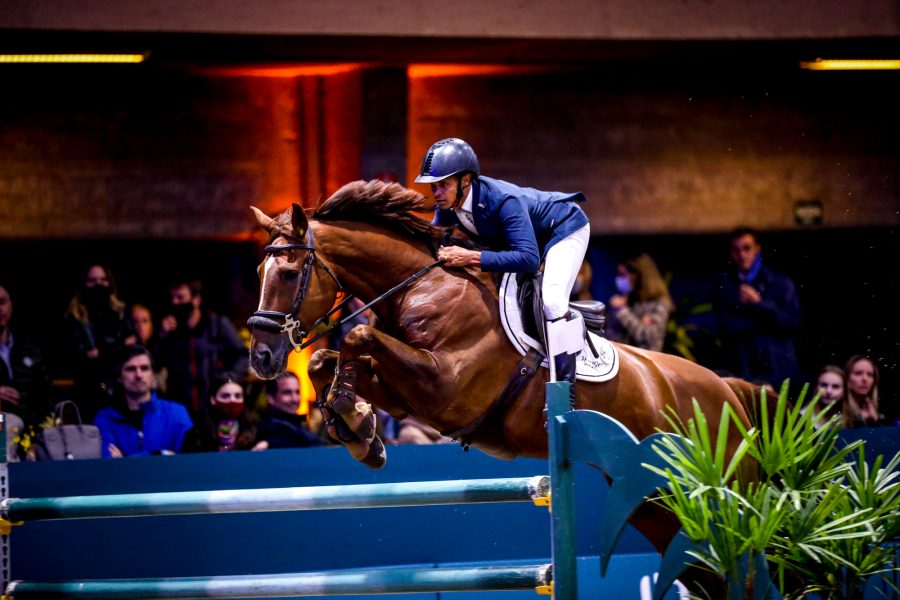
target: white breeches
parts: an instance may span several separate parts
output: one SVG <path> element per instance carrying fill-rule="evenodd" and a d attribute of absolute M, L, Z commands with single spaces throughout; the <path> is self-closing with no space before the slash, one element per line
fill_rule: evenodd
<path fill-rule="evenodd" d="M 544 305 L 545 317 L 549 320 L 557 319 L 564 316 L 568 310 L 568 305 L 571 291 L 585 256 L 590 237 L 590 225 L 588 224 L 563 239 L 550 248 L 546 255 L 542 287 L 542 297 Z"/>

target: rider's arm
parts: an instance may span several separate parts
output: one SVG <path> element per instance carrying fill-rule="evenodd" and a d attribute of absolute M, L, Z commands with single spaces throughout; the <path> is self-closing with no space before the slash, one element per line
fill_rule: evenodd
<path fill-rule="evenodd" d="M 540 267 L 540 256 L 534 230 L 526 206 L 517 198 L 509 197 L 500 206 L 497 215 L 501 222 L 501 228 L 507 242 L 507 248 L 500 250 L 495 249 L 482 251 L 480 258 L 482 271 L 507 272 L 537 272 Z"/>

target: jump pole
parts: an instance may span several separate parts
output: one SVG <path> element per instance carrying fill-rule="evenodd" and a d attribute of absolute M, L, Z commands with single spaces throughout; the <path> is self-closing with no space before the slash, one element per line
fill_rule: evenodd
<path fill-rule="evenodd" d="M 22 499 L 8 499 L 5 421 L 0 413 L 0 504 L 3 559 L 3 600 L 42 598 L 151 599 L 166 598 L 301 597 L 307 596 L 533 589 L 552 593 L 555 600 L 575 600 L 577 588 L 573 485 L 564 414 L 569 411 L 568 382 L 547 383 L 548 431 L 551 511 L 552 565 L 542 565 L 457 568 L 393 568 L 276 575 L 49 582 L 9 581 L 9 531 L 12 523 L 31 520 L 216 513 L 225 512 L 261 512 L 528 501 L 541 504 L 541 494 L 547 494 L 547 477 L 380 484 L 310 488 L 276 488 L 261 490 L 238 490 Z"/>

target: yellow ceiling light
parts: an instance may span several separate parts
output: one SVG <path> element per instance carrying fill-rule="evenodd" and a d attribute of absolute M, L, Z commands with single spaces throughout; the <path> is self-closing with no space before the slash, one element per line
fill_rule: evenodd
<path fill-rule="evenodd" d="M 71 53 L 67 54 L 0 54 L 0 63 L 48 63 L 67 64 L 84 63 L 99 64 L 103 63 L 110 64 L 129 64 L 140 63 L 147 59 L 147 54 L 78 54 Z"/>
<path fill-rule="evenodd" d="M 900 60 L 884 59 L 823 59 L 819 58 L 814 61 L 800 63 L 801 68 L 811 70 L 900 70 Z"/>

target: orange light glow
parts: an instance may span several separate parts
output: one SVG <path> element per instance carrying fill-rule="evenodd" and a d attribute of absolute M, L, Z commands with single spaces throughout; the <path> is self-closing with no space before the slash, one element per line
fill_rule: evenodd
<path fill-rule="evenodd" d="M 263 65 L 244 67 L 227 67 L 203 69 L 203 73 L 210 76 L 229 77 L 258 77 L 281 78 L 291 78 L 309 76 L 327 76 L 348 73 L 361 69 L 362 65 L 355 63 L 339 63 L 337 64 L 302 64 L 280 65 Z"/>
<path fill-rule="evenodd" d="M 481 76 L 530 73 L 538 71 L 541 67 L 525 66 L 516 66 L 493 64 L 416 64 L 408 67 L 407 73 L 409 78 L 449 77 L 472 76 Z"/>

